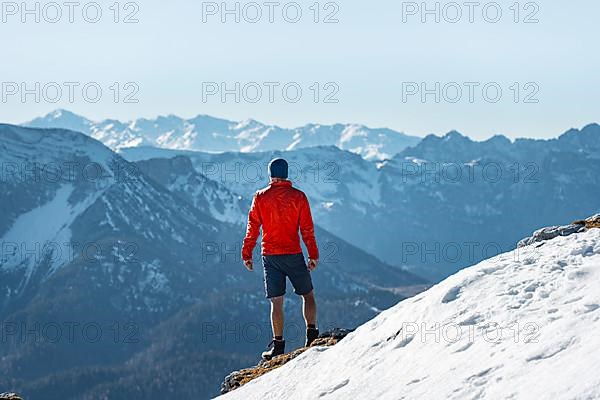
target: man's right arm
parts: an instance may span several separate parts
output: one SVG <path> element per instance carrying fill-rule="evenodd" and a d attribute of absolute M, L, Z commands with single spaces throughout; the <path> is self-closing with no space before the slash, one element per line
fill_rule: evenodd
<path fill-rule="evenodd" d="M 255 194 L 249 213 L 248 218 L 246 235 L 243 242 L 242 251 L 242 258 L 244 262 L 252 259 L 252 253 L 255 247 L 258 238 L 260 234 L 260 230 L 262 223 L 259 210 L 257 197 Z"/>

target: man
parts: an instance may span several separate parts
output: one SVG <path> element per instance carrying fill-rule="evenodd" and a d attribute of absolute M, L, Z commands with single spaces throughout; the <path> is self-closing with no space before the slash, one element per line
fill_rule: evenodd
<path fill-rule="evenodd" d="M 309 346 L 320 334 L 316 326 L 316 304 L 310 272 L 315 270 L 318 264 L 319 254 L 314 233 L 314 227 L 309 204 L 306 195 L 301 191 L 292 187 L 292 183 L 288 179 L 288 164 L 284 159 L 278 158 L 271 161 L 269 165 L 270 185 L 255 194 L 248 218 L 247 231 L 242 250 L 242 258 L 245 266 L 249 271 L 253 271 L 252 253 L 262 227 L 262 257 L 266 295 L 271 300 L 271 322 L 273 333 L 273 339 L 269 346 L 270 350 L 262 353 L 263 358 L 268 359 L 285 353 L 285 342 L 283 338 L 284 322 L 283 308 L 286 289 L 286 277 L 290 279 L 296 294 L 303 297 L 303 313 L 307 328 L 305 345 Z M 298 229 L 307 248 L 309 257 L 308 266 L 305 262 L 300 243 Z"/>

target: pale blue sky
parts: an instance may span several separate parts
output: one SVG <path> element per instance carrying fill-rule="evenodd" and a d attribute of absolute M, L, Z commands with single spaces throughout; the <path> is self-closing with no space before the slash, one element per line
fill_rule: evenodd
<path fill-rule="evenodd" d="M 356 122 L 375 127 L 387 127 L 413 134 L 444 133 L 454 128 L 479 140 L 500 132 L 510 137 L 554 137 L 569 128 L 600 121 L 598 102 L 600 95 L 599 2 L 591 0 L 563 2 L 545 0 L 537 2 L 539 24 L 513 23 L 512 0 L 498 1 L 504 13 L 501 21 L 495 24 L 484 22 L 481 6 L 475 9 L 475 23 L 469 23 L 466 6 L 462 20 L 454 24 L 445 21 L 421 23 L 419 14 L 402 21 L 402 1 L 383 0 L 373 1 L 340 0 L 337 24 L 315 24 L 310 6 L 316 1 L 298 1 L 304 13 L 298 24 L 286 23 L 277 7 L 274 24 L 268 23 L 265 6 L 263 20 L 255 24 L 244 22 L 221 23 L 219 16 L 208 17 L 208 22 L 202 23 L 202 1 L 171 1 L 145 0 L 139 3 L 138 24 L 112 23 L 111 1 L 100 1 L 104 15 L 98 24 L 83 21 L 80 8 L 75 10 L 75 23 L 69 24 L 66 6 L 61 21 L 53 25 L 45 21 L 20 23 L 20 15 L 3 15 L 7 22 L 0 22 L 1 82 L 26 82 L 31 87 L 36 82 L 98 82 L 105 94 L 97 104 L 87 103 L 77 91 L 75 104 L 68 103 L 66 88 L 61 102 L 53 104 L 43 100 L 37 104 L 30 95 L 24 104 L 17 96 L 9 96 L 0 106 L 0 121 L 15 123 L 22 122 L 57 108 L 66 108 L 94 119 L 112 118 L 125 119 L 171 114 L 187 117 L 204 114 L 238 120 L 250 118 L 287 127 L 310 123 Z M 296 104 L 285 102 L 278 91 L 273 105 L 266 100 L 255 103 L 202 99 L 202 82 L 227 82 L 230 86 L 237 82 L 296 82 L 305 90 L 302 99 Z M 436 82 L 497 82 L 504 91 L 499 103 L 487 103 L 477 90 L 474 104 L 465 99 L 455 104 L 443 101 L 436 105 L 431 95 L 424 104 L 416 96 L 407 102 L 402 101 L 402 82 L 425 82 L 431 87 Z M 140 87 L 137 104 L 114 103 L 109 87 L 114 82 L 126 83 L 135 81 Z M 338 104 L 313 103 L 309 87 L 314 83 L 335 82 L 339 87 Z M 535 82 L 539 86 L 538 104 L 514 103 L 510 87 L 515 83 Z M 521 10 L 521 18 L 535 9 Z M 528 1 L 519 3 L 522 9 Z"/>

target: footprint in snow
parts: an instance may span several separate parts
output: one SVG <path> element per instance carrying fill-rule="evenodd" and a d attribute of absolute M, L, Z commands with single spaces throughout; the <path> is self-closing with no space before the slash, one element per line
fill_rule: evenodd
<path fill-rule="evenodd" d="M 414 340 L 414 336 L 405 336 L 407 337 L 403 337 L 398 344 L 394 346 L 395 349 L 399 348 L 403 348 L 405 347 Z"/>
<path fill-rule="evenodd" d="M 594 303 L 592 304 L 588 303 L 583 305 L 584 308 L 581 310 L 576 311 L 577 314 L 585 314 L 593 312 L 600 308 L 600 305 Z"/>
<path fill-rule="evenodd" d="M 483 268 L 481 271 L 482 273 L 487 274 L 495 274 L 500 271 L 502 271 L 506 268 L 507 264 L 498 264 L 500 265 L 489 267 Z"/>
<path fill-rule="evenodd" d="M 524 291 L 528 293 L 534 292 L 540 287 L 540 283 L 536 282 L 532 282 L 524 288 Z"/>
<path fill-rule="evenodd" d="M 469 317 L 458 323 L 458 325 L 463 326 L 477 325 L 478 324 L 483 320 L 482 316 L 478 314 L 474 314 Z"/>
<path fill-rule="evenodd" d="M 530 265 L 534 264 L 536 260 L 533 258 L 525 258 L 523 261 L 523 265 Z"/>
<path fill-rule="evenodd" d="M 470 348 L 473 344 L 473 342 L 468 342 L 468 343 L 460 347 L 454 351 L 454 353 L 458 353 L 463 352 Z"/>
<path fill-rule="evenodd" d="M 444 295 L 444 296 L 441 301 L 444 304 L 450 303 L 458 298 L 461 292 L 462 288 L 461 286 L 456 286 L 452 288 Z"/>
<path fill-rule="evenodd" d="M 484 370 L 483 370 L 478 373 L 473 375 L 466 379 L 468 380 L 472 380 L 483 377 L 490 373 L 493 369 L 494 368 L 488 368 Z"/>
<path fill-rule="evenodd" d="M 570 280 L 575 280 L 583 277 L 587 275 L 587 272 L 582 270 L 578 270 L 570 272 L 567 274 L 567 278 Z"/>
<path fill-rule="evenodd" d="M 594 248 L 592 246 L 588 246 L 583 250 L 582 254 L 584 257 L 588 257 L 594 255 Z"/>
<path fill-rule="evenodd" d="M 428 377 L 429 376 L 424 376 L 426 377 L 411 380 L 411 381 L 407 383 L 407 386 L 410 385 L 422 382 L 422 381 L 427 379 Z"/>
<path fill-rule="evenodd" d="M 526 362 L 539 361 L 546 359 L 551 358 L 567 349 L 575 342 L 575 338 L 571 338 L 571 339 L 561 342 L 551 347 L 545 348 L 537 352 L 526 358 Z"/>
<path fill-rule="evenodd" d="M 571 304 L 579 301 L 583 299 L 583 297 L 579 296 L 565 301 L 563 304 Z"/>
<path fill-rule="evenodd" d="M 349 383 L 349 379 L 346 379 L 330 388 L 325 391 L 321 392 L 319 395 L 319 397 L 323 397 L 328 395 L 331 394 L 347 385 Z"/>

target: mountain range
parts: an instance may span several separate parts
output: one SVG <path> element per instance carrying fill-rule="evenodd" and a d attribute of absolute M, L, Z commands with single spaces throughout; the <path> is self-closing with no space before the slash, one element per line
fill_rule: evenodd
<path fill-rule="evenodd" d="M 555 139 L 544 140 L 528 139 L 511 140 L 501 134 L 484 141 L 475 141 L 455 131 L 442 136 L 430 135 L 405 148 L 385 151 L 386 157 L 371 157 L 360 151 L 349 151 L 320 132 L 315 138 L 323 138 L 286 150 L 288 146 L 273 142 L 275 150 L 259 151 L 262 146 L 246 148 L 244 152 L 214 147 L 211 138 L 197 136 L 197 141 L 217 151 L 193 151 L 194 146 L 184 146 L 186 150 L 143 145 L 149 141 L 132 142 L 126 146 L 113 144 L 127 142 L 130 137 L 116 121 L 106 121 L 100 125 L 64 110 L 59 110 L 29 123 L 35 126 L 78 129 L 114 148 L 126 159 L 133 162 L 160 158 L 187 157 L 196 172 L 220 185 L 212 195 L 217 197 L 204 203 L 204 210 L 223 221 L 245 221 L 243 209 L 256 190 L 267 181 L 266 166 L 274 156 L 285 157 L 290 163 L 291 180 L 308 194 L 317 220 L 321 226 L 348 242 L 391 264 L 414 272 L 435 281 L 486 258 L 513 248 L 518 240 L 533 229 L 575 218 L 580 212 L 592 214 L 600 211 L 596 200 L 600 194 L 600 179 L 590 171 L 599 170 L 600 126 L 592 123 L 581 129 L 571 129 Z M 127 123 L 139 135 L 156 139 L 169 125 L 174 136 L 179 138 L 180 119 L 159 117 L 153 122 Z M 217 131 L 217 126 L 234 126 L 229 123 L 214 123 L 212 116 L 196 119 L 195 129 L 205 132 Z M 187 172 L 178 180 L 176 171 L 171 171 L 170 185 L 178 186 L 187 179 Z M 368 147 L 382 144 L 371 133 L 362 137 Z M 98 134 L 111 125 L 117 126 L 110 135 Z M 357 220 L 362 221 L 360 230 L 356 224 Z M 179 161 L 189 168 L 189 162 Z M 179 121 L 170 125 L 166 121 Z"/>
<path fill-rule="evenodd" d="M 213 153 L 178 151 L 141 146 L 122 150 L 121 155 L 131 161 L 179 157 L 189 158 L 195 170 L 248 199 L 266 179 L 266 166 L 273 157 L 285 157 L 290 164 L 290 179 L 308 194 L 316 219 L 321 226 L 349 242 L 394 265 L 409 269 L 434 281 L 447 277 L 464 267 L 514 248 L 517 242 L 531 230 L 576 218 L 580 213 L 593 214 L 600 211 L 600 177 L 593 171 L 600 171 L 600 125 L 592 124 L 580 130 L 571 129 L 556 139 L 546 140 L 520 139 L 512 141 L 502 135 L 479 142 L 452 131 L 442 137 L 431 135 L 388 160 L 373 162 L 332 145 L 288 151 L 242 153 L 237 152 Z"/>
<path fill-rule="evenodd" d="M 261 151 L 262 146 L 215 147 L 210 134 L 196 136 L 195 146 L 156 146 L 156 140 L 168 130 L 173 138 L 180 137 L 182 120 L 175 117 L 160 117 L 153 121 L 141 120 L 126 124 L 109 121 L 97 124 L 65 110 L 59 110 L 34 120 L 28 125 L 75 129 L 97 138 L 130 161 L 137 162 L 150 159 L 187 157 L 196 172 L 219 184 L 217 197 L 204 204 L 204 210 L 225 221 L 244 221 L 244 206 L 237 197 L 249 200 L 257 189 L 267 181 L 266 166 L 274 156 L 285 157 L 290 163 L 291 180 L 309 195 L 315 216 L 321 226 L 348 242 L 393 265 L 410 270 L 435 281 L 486 258 L 513 248 L 518 240 L 533 229 L 578 217 L 578 213 L 594 213 L 599 211 L 596 199 L 600 193 L 600 179 L 591 172 L 599 169 L 600 125 L 591 124 L 581 129 L 571 129 L 555 139 L 546 140 L 524 139 L 511 140 L 500 134 L 482 142 L 475 141 L 455 131 L 442 136 L 430 135 L 406 147 L 400 146 L 372 157 L 361 151 L 349 151 L 328 134 L 315 133 L 313 141 L 301 141 L 302 145 L 290 147 L 277 141 L 271 142 L 273 150 Z M 195 118 L 192 130 L 212 133 L 237 125 L 210 117 Z M 370 133 L 361 137 L 365 148 L 382 145 L 377 136 Z M 176 171 L 171 171 L 171 185 L 181 185 L 187 174 L 178 180 Z M 130 141 L 133 133 L 153 140 Z M 204 146 L 216 151 L 193 151 Z M 247 139 L 256 136 L 244 134 L 236 137 Z M 361 229 L 357 229 L 356 220 L 361 220 Z M 216 136 L 231 137 L 230 133 Z"/>
<path fill-rule="evenodd" d="M 374 160 L 387 158 L 418 142 L 420 138 L 383 128 L 373 129 L 357 124 L 343 124 L 327 125 L 311 124 L 292 129 L 288 129 L 262 123 L 254 120 L 238 122 L 202 115 L 189 119 L 185 119 L 172 115 L 148 119 L 143 118 L 127 122 L 109 119 L 95 122 L 65 110 L 56 110 L 42 117 L 37 118 L 23 125 L 42 128 L 60 128 L 82 132 L 102 142 L 113 150 L 141 146 L 152 146 L 171 149 L 216 152 L 234 151 L 245 152 L 268 151 L 285 149 L 290 150 L 323 145 L 334 145 L 358 154 L 365 158 Z"/>

